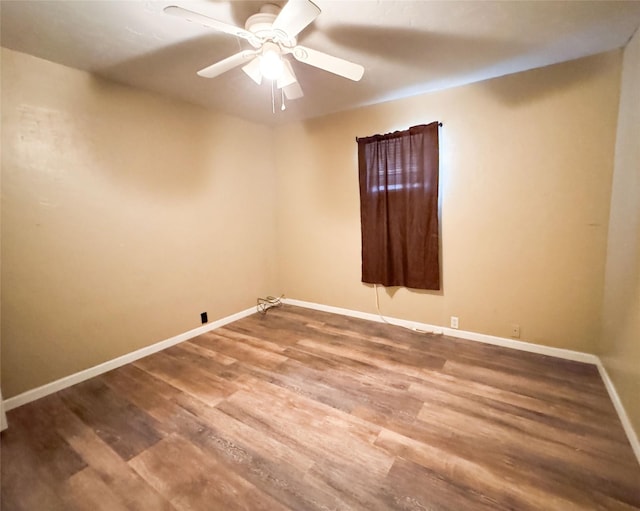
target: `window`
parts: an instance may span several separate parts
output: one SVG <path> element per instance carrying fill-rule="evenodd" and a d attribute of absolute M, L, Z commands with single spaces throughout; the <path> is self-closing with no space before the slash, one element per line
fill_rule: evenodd
<path fill-rule="evenodd" d="M 439 163 L 438 122 L 417 126 L 403 131 L 357 139 L 358 147 L 361 217 L 362 249 L 362 281 L 390 286 L 403 286 L 412 288 L 435 290 L 440 289 L 438 203 L 438 169 Z"/>
<path fill-rule="evenodd" d="M 401 151 L 402 140 L 399 138 L 394 138 L 384 143 L 369 143 L 364 147 L 366 161 L 377 161 L 376 176 L 368 176 L 368 187 L 370 191 L 374 193 L 412 188 L 419 188 L 422 184 L 419 180 L 418 167 L 415 156 L 411 154 L 408 162 L 397 151 Z"/>

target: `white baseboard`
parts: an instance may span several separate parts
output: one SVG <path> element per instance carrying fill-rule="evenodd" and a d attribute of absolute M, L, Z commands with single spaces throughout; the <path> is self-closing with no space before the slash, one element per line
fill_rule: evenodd
<path fill-rule="evenodd" d="M 202 334 L 218 328 L 253 314 L 256 312 L 256 308 L 252 307 L 245 310 L 206 324 L 170 338 L 132 352 L 44 385 L 2 401 L 2 408 L 6 411 L 13 409 L 68 387 L 117 368 Z"/>
<path fill-rule="evenodd" d="M 484 334 L 423 323 L 404 320 L 385 316 L 386 320 L 392 324 L 431 333 L 443 334 L 449 336 L 525 351 L 581 362 L 593 364 L 598 364 L 599 360 L 597 356 L 591 354 L 559 348 L 552 347 Z M 380 315 L 358 311 L 286 298 L 282 302 L 292 305 L 364 319 L 379 322 L 383 322 Z"/>
<path fill-rule="evenodd" d="M 639 463 L 640 463 L 640 441 L 632 425 L 628 415 L 617 392 L 613 383 L 600 359 L 599 358 L 597 365 L 601 377 L 616 411 L 619 417 L 628 439 Z"/>
<path fill-rule="evenodd" d="M 610 378 L 599 357 L 592 354 L 541 345 L 473 332 L 392 318 L 384 316 L 386 320 L 392 324 L 431 333 L 441 333 L 445 335 L 519 350 L 541 354 L 563 359 L 596 365 L 636 457 L 640 464 L 640 442 L 617 392 Z M 378 322 L 384 322 L 379 315 L 293 299 L 286 298 L 282 301 L 291 305 Z"/>
<path fill-rule="evenodd" d="M 7 423 L 4 403 L 2 399 L 2 394 L 0 390 L 0 431 L 4 431 L 7 427 Z"/>

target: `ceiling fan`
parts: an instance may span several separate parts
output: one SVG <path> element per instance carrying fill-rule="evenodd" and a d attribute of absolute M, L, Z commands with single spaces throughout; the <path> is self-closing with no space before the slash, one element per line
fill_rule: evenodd
<path fill-rule="evenodd" d="M 297 44 L 296 36 L 310 24 L 322 12 L 311 0 L 289 0 L 283 8 L 273 4 L 265 4 L 258 13 L 251 16 L 247 19 L 244 29 L 177 6 L 169 6 L 164 9 L 165 13 L 247 40 L 254 49 L 242 51 L 202 69 L 196 73 L 202 77 L 213 78 L 241 65 L 244 72 L 258 84 L 262 83 L 263 78 L 272 80 L 289 100 L 300 98 L 303 94 L 290 61 L 285 56 L 291 54 L 298 61 L 358 82 L 363 75 L 364 69 L 361 65 Z"/>

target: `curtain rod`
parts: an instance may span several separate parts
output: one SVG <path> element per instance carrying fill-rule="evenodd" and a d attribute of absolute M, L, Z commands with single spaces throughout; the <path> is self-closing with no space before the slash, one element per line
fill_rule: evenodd
<path fill-rule="evenodd" d="M 443 127 L 443 123 L 442 122 L 438 122 L 438 126 L 441 127 Z M 360 141 L 359 140 L 360 137 L 356 137 L 356 141 Z M 369 138 L 367 137 L 361 137 L 363 138 Z"/>

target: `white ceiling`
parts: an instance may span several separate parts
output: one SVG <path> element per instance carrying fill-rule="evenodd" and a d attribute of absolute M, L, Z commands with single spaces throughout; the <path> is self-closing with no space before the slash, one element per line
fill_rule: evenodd
<path fill-rule="evenodd" d="M 271 89 L 267 82 L 258 87 L 239 67 L 211 80 L 196 76 L 196 71 L 249 46 L 246 42 L 163 13 L 165 5 L 178 5 L 239 26 L 265 2 L 260 1 L 184 0 L 155 1 L 1 0 L 1 46 L 94 73 L 116 81 L 151 90 L 268 125 L 315 116 L 530 69 L 623 47 L 640 24 L 640 1 L 474 1 L 314 0 L 323 13 L 298 37 L 300 44 L 364 65 L 366 71 L 361 82 L 353 82 L 297 62 L 293 64 L 306 96 L 288 103 L 286 112 L 271 113 Z"/>

